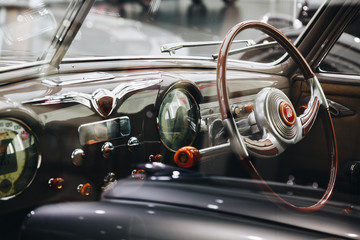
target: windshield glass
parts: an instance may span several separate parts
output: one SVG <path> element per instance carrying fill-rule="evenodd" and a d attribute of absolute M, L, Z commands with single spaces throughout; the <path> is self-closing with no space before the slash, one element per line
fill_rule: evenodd
<path fill-rule="evenodd" d="M 266 0 L 256 1 L 251 0 L 245 1 L 222 0 L 115 0 L 103 0 L 96 3 L 65 57 L 86 56 L 129 56 L 170 55 L 160 51 L 161 45 L 167 43 L 203 41 L 222 41 L 225 35 L 232 26 L 244 20 L 260 20 L 270 23 L 288 33 L 293 30 L 302 28 L 303 23 L 298 19 L 305 2 L 290 0 L 270 1 Z M 200 56 L 211 57 L 211 54 L 217 53 L 219 46 L 199 47 L 183 48 L 176 51 L 176 56 Z M 246 31 L 237 38 L 242 39 L 252 39 L 256 42 L 263 40 L 263 34 L 258 31 Z M 243 47 L 245 44 L 236 44 L 236 47 Z"/>
<path fill-rule="evenodd" d="M 0 44 L 1 48 L 0 57 L 0 67 L 4 67 L 13 65 L 17 65 L 29 62 L 40 60 L 48 48 L 58 27 L 58 23 L 60 23 L 67 8 L 67 3 L 52 1 L 45 2 L 37 0 L 29 1 L 9 0 L 0 2 Z"/>
<path fill-rule="evenodd" d="M 161 45 L 169 43 L 188 42 L 221 41 L 230 28 L 241 21 L 250 20 L 259 20 L 269 23 L 278 28 L 294 41 L 315 10 L 306 8 L 306 2 L 299 0 L 281 0 L 275 1 L 261 0 L 257 1 L 221 0 L 97 0 L 83 22 L 73 19 L 77 16 L 76 11 L 83 2 L 88 3 L 92 1 L 74 0 L 54 0 L 50 1 L 40 0 L 8 0 L 0 2 L 0 68 L 11 66 L 22 67 L 23 64 L 36 62 L 40 60 L 50 61 L 53 57 L 57 55 L 54 66 L 58 64 L 65 53 L 65 58 L 103 56 L 169 56 L 168 52 L 161 52 Z M 210 57 L 218 52 L 219 46 L 199 46 L 179 48 L 174 56 L 195 56 Z M 265 62 L 270 62 L 279 58 L 283 52 L 279 51 L 274 51 L 265 58 L 253 51 L 253 53 L 242 53 L 241 59 Z M 271 40 L 259 31 L 245 31 L 239 34 L 238 39 L 252 40 L 253 44 Z M 78 30 L 65 30 L 74 23 L 82 25 L 71 44 L 72 36 L 65 46 L 59 47 L 65 38 Z M 233 44 L 233 48 L 246 47 L 245 43 Z"/>

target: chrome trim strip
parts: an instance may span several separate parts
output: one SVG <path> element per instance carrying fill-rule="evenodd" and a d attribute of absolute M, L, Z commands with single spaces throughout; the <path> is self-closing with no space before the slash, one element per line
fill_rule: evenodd
<path fill-rule="evenodd" d="M 116 139 L 125 137 L 130 135 L 131 131 L 131 126 L 129 117 L 125 116 L 124 117 L 120 117 L 112 119 L 95 122 L 80 125 L 78 128 L 79 137 L 79 141 L 81 145 L 93 144 L 95 143 L 109 141 Z"/>
<path fill-rule="evenodd" d="M 52 86 L 62 86 L 66 85 L 79 84 L 87 82 L 91 82 L 95 81 L 111 79 L 115 78 L 115 76 L 111 74 L 104 72 L 89 72 L 91 73 L 72 74 L 74 75 L 66 76 L 67 75 L 44 79 L 41 83 Z"/>
<path fill-rule="evenodd" d="M 162 81 L 160 74 L 155 74 L 152 79 L 146 78 L 148 79 L 140 80 L 128 81 L 120 83 L 116 88 L 111 91 L 106 89 L 101 88 L 96 90 L 91 94 L 76 92 L 71 92 L 63 93 L 37 98 L 31 100 L 23 101 L 22 104 L 49 105 L 57 104 L 62 103 L 78 103 L 96 111 L 100 115 L 105 118 L 109 116 L 116 109 L 120 106 L 124 99 L 123 99 L 127 94 L 160 84 Z M 104 97 L 112 98 L 111 109 L 105 113 L 101 107 L 101 100 Z"/>

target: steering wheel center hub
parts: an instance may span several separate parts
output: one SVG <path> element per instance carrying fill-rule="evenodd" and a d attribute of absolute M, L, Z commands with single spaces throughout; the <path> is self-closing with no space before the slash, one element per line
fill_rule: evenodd
<path fill-rule="evenodd" d="M 295 112 L 291 105 L 288 102 L 284 101 L 280 103 L 279 110 L 281 118 L 286 125 L 291 126 L 295 124 L 296 118 Z"/>

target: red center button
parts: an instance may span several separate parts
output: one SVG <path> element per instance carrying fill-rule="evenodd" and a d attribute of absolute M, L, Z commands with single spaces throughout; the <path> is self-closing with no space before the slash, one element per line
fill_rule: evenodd
<path fill-rule="evenodd" d="M 290 104 L 284 101 L 284 102 L 281 103 L 279 109 L 280 107 L 280 115 L 283 121 L 286 125 L 290 126 L 294 125 L 295 121 L 296 121 L 296 117 L 295 112 Z"/>

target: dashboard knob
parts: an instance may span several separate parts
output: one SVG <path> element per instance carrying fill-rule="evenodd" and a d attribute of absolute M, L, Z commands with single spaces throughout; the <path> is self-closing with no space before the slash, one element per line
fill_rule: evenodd
<path fill-rule="evenodd" d="M 232 104 L 231 110 L 234 118 L 238 118 L 240 116 L 241 110 L 241 109 L 238 105 L 234 104 L 233 106 Z"/>
<path fill-rule="evenodd" d="M 63 188 L 64 182 L 65 182 L 63 178 L 50 178 L 48 182 L 49 187 L 50 187 L 57 190 L 61 190 Z"/>
<path fill-rule="evenodd" d="M 83 150 L 81 149 L 76 149 L 72 152 L 71 157 L 72 161 L 75 166 L 81 166 L 83 164 L 83 160 L 85 155 Z"/>
<path fill-rule="evenodd" d="M 139 140 L 135 137 L 131 137 L 128 141 L 128 149 L 130 152 L 134 152 L 136 149 L 140 144 Z"/>
<path fill-rule="evenodd" d="M 175 163 L 180 167 L 187 168 L 194 166 L 200 159 L 200 154 L 199 150 L 194 147 L 190 146 L 186 146 L 181 148 L 175 153 L 174 158 Z"/>
<path fill-rule="evenodd" d="M 106 144 L 105 142 L 101 148 L 102 154 L 104 158 L 108 158 L 111 157 L 112 154 L 114 150 L 114 147 L 112 143 L 110 142 L 106 142 Z"/>
<path fill-rule="evenodd" d="M 78 185 L 77 190 L 82 196 L 90 196 L 92 194 L 93 190 L 93 188 L 91 184 L 89 183 L 84 183 L 86 184 L 82 184 Z"/>

